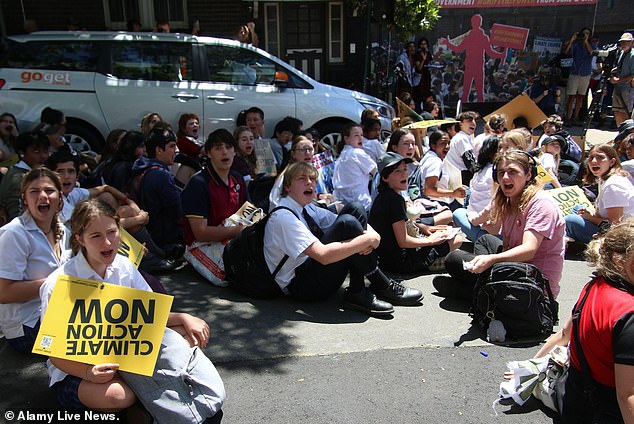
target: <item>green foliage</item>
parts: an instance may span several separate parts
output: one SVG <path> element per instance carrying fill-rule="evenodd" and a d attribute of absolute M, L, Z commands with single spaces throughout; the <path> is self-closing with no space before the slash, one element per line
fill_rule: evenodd
<path fill-rule="evenodd" d="M 394 22 L 388 22 L 388 24 L 396 33 L 404 38 L 407 38 L 422 31 L 431 29 L 435 26 L 440 18 L 439 13 L 440 8 L 434 0 L 393 0 L 395 5 L 394 8 Z M 347 3 L 361 15 L 366 14 L 368 0 L 347 0 Z"/>
<path fill-rule="evenodd" d="M 434 0 L 395 0 L 395 8 L 393 29 L 400 35 L 404 37 L 408 37 L 421 31 L 428 30 L 434 27 L 440 18 L 439 13 L 440 8 Z"/>

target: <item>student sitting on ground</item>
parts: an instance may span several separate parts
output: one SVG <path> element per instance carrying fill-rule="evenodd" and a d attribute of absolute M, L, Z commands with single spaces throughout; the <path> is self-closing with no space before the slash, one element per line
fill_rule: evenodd
<path fill-rule="evenodd" d="M 463 184 L 468 184 L 476 168 L 476 163 L 474 150 L 474 142 L 472 138 L 477 126 L 476 120 L 480 116 L 475 112 L 470 111 L 461 113 L 456 119 L 459 120 L 460 130 L 456 135 L 451 138 L 450 148 L 445 160 L 447 161 L 462 173 L 462 180 Z"/>
<path fill-rule="evenodd" d="M 236 144 L 232 134 L 225 129 L 219 129 L 210 133 L 204 146 L 204 151 L 208 158 L 208 165 L 192 177 L 182 194 L 185 242 L 191 250 L 194 243 L 220 242 L 235 238 L 243 230 L 245 226 L 223 226 L 223 221 L 237 211 L 247 199 L 247 191 L 245 182 L 239 174 L 230 170 L 235 156 Z M 215 285 L 226 286 L 226 282 L 213 278 L 209 280 Z M 201 261 L 194 255 L 185 254 L 188 261 Z M 206 248 L 203 244 L 199 249 L 204 255 Z"/>
<path fill-rule="evenodd" d="M 376 171 L 376 164 L 363 149 L 362 141 L 363 137 L 362 128 L 358 124 L 350 123 L 344 126 L 341 133 L 341 138 L 336 148 L 339 153 L 339 156 L 335 163 L 333 178 L 334 193 L 337 199 L 345 204 L 353 202 L 358 202 L 362 204 L 366 211 L 369 211 L 372 201 L 369 190 L 369 183 L 372 176 Z"/>
<path fill-rule="evenodd" d="M 7 222 L 20 215 L 24 209 L 22 207 L 20 203 L 20 189 L 23 176 L 32 169 L 42 166 L 48 157 L 48 153 L 49 143 L 47 137 L 39 133 L 22 133 L 17 137 L 15 148 L 21 160 L 11 167 L 3 178 L 0 184 L 0 208 L 3 209 L 7 217 Z"/>
<path fill-rule="evenodd" d="M 361 124 L 363 132 L 363 149 L 377 164 L 381 156 L 386 152 L 380 141 L 381 123 L 378 118 L 371 117 L 362 118 Z"/>
<path fill-rule="evenodd" d="M 369 218 L 369 222 L 381 237 L 380 245 L 377 249 L 381 269 L 401 273 L 413 273 L 425 271 L 436 259 L 444 257 L 451 251 L 460 247 L 461 241 L 454 232 L 438 231 L 424 237 L 414 237 L 408 234 L 406 204 L 401 194 L 402 190 L 407 190 L 408 182 L 408 171 L 407 164 L 411 162 L 412 158 L 405 158 L 394 152 L 388 152 L 381 159 L 378 164 L 381 181 L 379 185 L 379 193 L 373 203 Z"/>
<path fill-rule="evenodd" d="M 286 256 L 287 258 L 276 275 L 276 281 L 282 291 L 295 299 L 305 301 L 317 301 L 326 299 L 339 289 L 350 271 L 350 284 L 345 293 L 343 307 L 359 310 L 370 315 L 384 315 L 393 313 L 393 305 L 418 305 L 423 296 L 419 290 L 408 288 L 398 282 L 388 279 L 377 266 L 377 257 L 374 251 L 379 245 L 380 237 L 367 223 L 365 211 L 359 204 L 350 203 L 345 206 L 339 215 L 313 204 L 318 171 L 309 163 L 297 162 L 288 167 L 284 175 L 283 196 L 279 204 L 292 210 L 279 210 L 272 213 L 267 224 L 264 239 L 264 256 L 269 269 L 272 273 Z M 371 282 L 369 289 L 365 287 L 364 277 Z"/>
<path fill-rule="evenodd" d="M 64 228 L 58 218 L 58 213 L 62 207 L 62 186 L 58 175 L 46 168 L 42 167 L 31 170 L 23 178 L 21 188 L 21 196 L 25 212 L 0 229 L 0 306 L 0 328 L 10 346 L 20 352 L 30 353 L 39 328 L 39 290 L 45 278 L 62 263 L 65 240 Z"/>
<path fill-rule="evenodd" d="M 118 363 L 89 364 L 71 360 L 51 357 L 47 363 L 50 387 L 56 392 L 58 400 L 63 408 L 79 411 L 89 409 L 112 412 L 123 410 L 133 405 L 137 401 L 136 388 L 139 398 L 152 416 L 177 417 L 183 422 L 193 422 L 197 418 L 208 419 L 204 422 L 219 423 L 222 415 L 221 409 L 225 396 L 224 386 L 216 370 L 200 350 L 207 345 L 210 334 L 209 326 L 202 320 L 186 313 L 170 312 L 158 356 L 155 373 L 151 376 L 120 372 Z M 120 237 L 118 217 L 111 207 L 97 199 L 90 199 L 77 205 L 71 219 L 71 242 L 75 256 L 46 278 L 39 291 L 41 302 L 41 318 L 45 315 L 52 292 L 60 275 L 89 279 L 146 291 L 152 291 L 142 276 L 128 259 L 117 254 Z M 214 392 L 204 397 L 208 408 L 200 408 L 199 392 L 202 385 Z M 179 401 L 165 399 L 165 393 L 155 389 L 168 386 L 172 395 L 178 397 Z M 165 379 L 171 380 L 169 386 L 165 385 Z M 198 402 L 192 401 L 196 395 Z"/>
<path fill-rule="evenodd" d="M 552 180 L 546 188 L 559 188 L 562 186 L 558 179 L 558 171 L 560 160 L 562 147 L 565 143 L 565 141 L 561 136 L 553 135 L 542 140 L 538 157 L 538 160 L 540 164 L 552 179 Z"/>
<path fill-rule="evenodd" d="M 169 127 L 158 125 L 149 132 L 146 141 L 147 157 L 139 157 L 132 166 L 133 178 L 138 179 L 137 183 L 138 187 L 133 187 L 133 196 L 138 205 L 149 214 L 149 221 L 147 227 L 153 240 L 161 247 L 183 243 L 182 212 L 180 193 L 169 167 L 173 164 L 178 149 L 176 143 L 176 136 Z"/>

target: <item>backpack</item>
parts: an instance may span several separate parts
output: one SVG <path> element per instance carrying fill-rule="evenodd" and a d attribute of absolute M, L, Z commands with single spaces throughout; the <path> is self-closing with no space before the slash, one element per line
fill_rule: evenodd
<path fill-rule="evenodd" d="M 129 193 L 127 193 L 128 197 L 132 200 L 136 202 L 140 207 L 143 207 L 143 201 L 142 197 L 143 192 L 142 187 L 142 181 L 147 172 L 153 169 L 160 168 L 160 165 L 154 165 L 145 169 L 140 173 L 132 177 L 129 187 Z"/>
<path fill-rule="evenodd" d="M 494 265 L 488 274 L 482 274 L 476 283 L 474 290 L 474 298 L 470 316 L 486 331 L 491 320 L 498 320 L 502 322 L 506 330 L 507 337 L 514 338 L 522 338 L 543 337 L 551 334 L 554 326 L 558 320 L 558 305 L 553 296 L 548 281 L 544 279 L 538 268 L 531 264 L 518 262 L 502 262 Z"/>
<path fill-rule="evenodd" d="M 230 287 L 248 296 L 261 299 L 282 296 L 282 292 L 275 279 L 276 275 L 289 258 L 286 254 L 271 274 L 264 256 L 264 237 L 266 224 L 273 213 L 280 209 L 285 209 L 290 211 L 299 219 L 296 213 L 287 207 L 281 206 L 275 208 L 266 216 L 256 223 L 245 228 L 238 237 L 233 239 L 225 246 L 223 256 L 225 271 L 225 280 L 229 282 Z"/>

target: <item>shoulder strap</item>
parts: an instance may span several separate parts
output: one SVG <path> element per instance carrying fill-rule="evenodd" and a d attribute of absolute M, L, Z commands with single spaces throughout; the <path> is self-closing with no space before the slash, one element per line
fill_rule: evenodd
<path fill-rule="evenodd" d="M 584 295 L 573 310 L 572 319 L 573 327 L 572 335 L 578 354 L 578 358 L 581 366 L 584 386 L 584 392 L 594 407 L 598 406 L 598 401 L 596 391 L 596 387 L 593 382 L 590 371 L 579 337 L 579 325 L 582 309 L 592 288 L 597 280 L 593 279 L 588 285 Z"/>
<path fill-rule="evenodd" d="M 288 255 L 284 255 L 284 256 L 274 270 L 272 274 L 274 280 L 276 276 L 287 261 L 289 257 Z M 278 206 L 271 210 L 265 219 L 267 220 L 265 223 L 268 222 L 268 219 L 274 212 L 281 209 L 285 209 L 289 211 L 299 220 L 299 216 L 291 209 L 287 207 L 283 206 Z"/>

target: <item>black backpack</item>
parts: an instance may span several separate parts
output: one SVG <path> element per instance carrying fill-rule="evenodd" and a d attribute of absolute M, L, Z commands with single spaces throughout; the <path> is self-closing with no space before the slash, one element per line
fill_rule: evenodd
<path fill-rule="evenodd" d="M 502 262 L 494 265 L 488 274 L 482 274 L 478 280 L 474 289 L 474 299 L 471 312 L 473 318 L 485 332 L 490 321 L 495 319 L 502 322 L 507 332 L 507 338 L 539 338 L 550 335 L 558 320 L 558 305 L 553 296 L 548 281 L 544 279 L 538 268 L 531 264 L 518 262 Z"/>
<path fill-rule="evenodd" d="M 223 256 L 225 271 L 225 280 L 229 282 L 232 288 L 248 296 L 256 298 L 270 298 L 280 296 L 282 292 L 274 278 L 287 260 L 289 255 L 285 255 L 276 268 L 273 273 L 270 272 L 264 257 L 264 240 L 265 228 L 269 218 L 274 212 L 280 209 L 285 209 L 290 211 L 299 219 L 296 213 L 287 207 L 281 206 L 275 208 L 266 216 L 256 223 L 245 228 L 238 237 L 234 238 L 225 246 Z"/>

